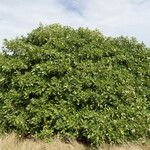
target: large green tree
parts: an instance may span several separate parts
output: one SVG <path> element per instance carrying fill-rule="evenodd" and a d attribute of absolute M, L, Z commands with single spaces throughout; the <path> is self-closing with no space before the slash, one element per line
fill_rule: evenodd
<path fill-rule="evenodd" d="M 25 136 L 29 135 L 43 139 L 47 139 L 56 135 L 66 138 L 72 138 L 97 146 L 104 142 L 115 143 L 120 143 L 124 141 L 135 140 L 144 137 L 150 137 L 150 49 L 143 44 L 138 42 L 134 38 L 120 37 L 116 38 L 106 37 L 96 30 L 91 30 L 82 28 L 74 29 L 70 27 L 63 26 L 56 24 L 46 26 L 40 26 L 25 37 L 20 37 L 13 40 L 5 40 L 3 52 L 0 55 L 0 127 L 3 132 L 10 132 L 14 131 Z"/>

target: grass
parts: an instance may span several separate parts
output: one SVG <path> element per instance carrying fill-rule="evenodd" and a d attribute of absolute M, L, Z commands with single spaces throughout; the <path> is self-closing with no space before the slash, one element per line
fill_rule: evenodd
<path fill-rule="evenodd" d="M 11 135 L 4 136 L 0 138 L 0 150 L 89 150 L 91 149 L 87 147 L 82 144 L 79 143 L 75 141 L 73 141 L 70 143 L 64 143 L 57 139 L 54 140 L 50 143 L 45 143 L 41 141 L 34 141 L 31 139 L 19 139 L 15 134 L 11 134 Z M 118 146 L 104 145 L 103 148 L 99 148 L 98 150 L 150 150 L 150 142 L 149 144 L 148 142 L 143 145 L 141 144 L 125 144 L 121 146 Z"/>

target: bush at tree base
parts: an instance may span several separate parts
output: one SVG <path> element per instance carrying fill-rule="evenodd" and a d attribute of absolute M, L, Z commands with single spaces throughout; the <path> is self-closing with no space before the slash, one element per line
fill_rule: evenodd
<path fill-rule="evenodd" d="M 97 30 L 93 30 L 82 28 L 75 29 L 57 24 L 46 26 L 41 25 L 26 36 L 19 37 L 12 40 L 5 40 L 3 51 L 0 55 L 0 127 L 3 132 L 15 132 L 24 136 L 28 136 L 37 137 L 41 139 L 47 140 L 57 135 L 65 139 L 76 139 L 89 144 L 94 147 L 100 146 L 103 142 L 112 143 L 121 143 L 125 141 L 130 141 L 145 137 L 150 138 L 150 49 L 146 47 L 143 43 L 140 43 L 133 38 L 123 37 L 114 38 L 110 37 L 106 37 Z"/>

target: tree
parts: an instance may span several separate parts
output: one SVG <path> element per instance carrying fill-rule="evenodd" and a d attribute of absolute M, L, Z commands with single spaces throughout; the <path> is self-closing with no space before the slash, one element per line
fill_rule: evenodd
<path fill-rule="evenodd" d="M 14 131 L 25 136 L 29 135 L 43 139 L 48 139 L 59 134 L 62 138 L 72 138 L 89 143 L 93 146 L 98 146 L 103 142 L 116 143 L 120 143 L 127 140 L 135 140 L 144 137 L 150 137 L 150 94 L 150 78 L 149 65 L 150 49 L 146 47 L 143 43 L 140 43 L 133 38 L 123 37 L 114 38 L 110 37 L 106 37 L 97 30 L 93 30 L 81 28 L 76 29 L 56 24 L 46 26 L 40 26 L 25 37 L 24 36 L 11 40 L 5 40 L 4 45 L 5 47 L 0 56 L 0 128 L 5 132 L 10 132 Z"/>

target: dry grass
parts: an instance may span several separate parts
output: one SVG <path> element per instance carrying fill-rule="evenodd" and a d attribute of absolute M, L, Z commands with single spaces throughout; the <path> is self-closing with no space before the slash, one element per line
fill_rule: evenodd
<path fill-rule="evenodd" d="M 74 141 L 69 144 L 61 142 L 61 141 L 57 139 L 52 141 L 52 142 L 48 144 L 49 143 L 44 143 L 40 141 L 36 141 L 36 142 L 32 140 L 27 139 L 25 140 L 19 140 L 16 136 L 15 134 L 13 134 L 3 137 L 0 138 L 0 150 L 89 150 L 91 149 L 83 145 Z M 141 145 L 134 145 L 131 144 L 127 145 L 122 145 L 121 147 L 106 145 L 102 147 L 104 148 L 99 148 L 99 150 L 150 150 L 150 144 L 146 144 L 145 146 Z"/>
<path fill-rule="evenodd" d="M 36 141 L 36 142 L 32 140 L 27 139 L 25 140 L 19 140 L 16 136 L 15 134 L 11 134 L 13 135 L 9 135 L 5 137 L 2 137 L 0 140 L 0 150 L 89 150 L 86 147 L 81 144 L 77 143 L 78 142 L 73 142 L 69 144 L 64 143 L 57 139 L 53 140 L 52 142 L 48 144 L 40 141 Z"/>

